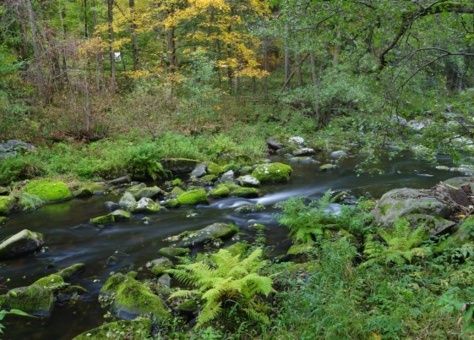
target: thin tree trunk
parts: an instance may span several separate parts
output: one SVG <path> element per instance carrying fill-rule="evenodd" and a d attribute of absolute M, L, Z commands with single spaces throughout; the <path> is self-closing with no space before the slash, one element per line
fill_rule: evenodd
<path fill-rule="evenodd" d="M 113 46 L 114 41 L 113 18 L 113 12 L 114 0 L 107 0 L 107 7 L 108 27 L 109 49 L 110 72 L 111 76 L 111 83 L 110 85 L 112 93 L 115 91 L 116 83 L 116 71 L 115 58 Z"/>
<path fill-rule="evenodd" d="M 313 87 L 314 89 L 313 96 L 314 94 L 313 107 L 316 118 L 316 119 L 319 123 L 320 120 L 320 111 L 318 98 L 319 94 L 319 87 L 320 83 L 316 68 L 316 60 L 315 56 L 313 52 L 311 52 L 310 55 L 310 60 L 311 72 Z"/>
<path fill-rule="evenodd" d="M 289 31 L 289 27 L 287 22 L 285 25 L 285 37 L 284 58 L 284 64 L 285 80 L 284 84 L 285 84 L 284 88 L 287 89 L 285 88 L 289 85 L 291 70 L 290 60 L 290 56 L 289 41 L 288 43 L 289 37 L 288 38 Z"/>
<path fill-rule="evenodd" d="M 83 0 L 83 6 L 84 24 L 84 37 L 87 38 L 88 38 L 89 34 L 88 21 L 88 5 L 87 0 Z"/>
<path fill-rule="evenodd" d="M 139 66 L 139 51 L 137 37 L 136 32 L 135 11 L 135 0 L 129 0 L 129 5 L 131 17 L 131 27 L 130 25 L 131 33 L 131 43 L 132 49 L 133 69 L 134 71 L 138 70 Z"/>
<path fill-rule="evenodd" d="M 166 33 L 167 51 L 168 56 L 169 70 L 170 72 L 174 72 L 176 70 L 177 66 L 176 46 L 175 43 L 175 32 L 174 28 L 169 28 Z"/>

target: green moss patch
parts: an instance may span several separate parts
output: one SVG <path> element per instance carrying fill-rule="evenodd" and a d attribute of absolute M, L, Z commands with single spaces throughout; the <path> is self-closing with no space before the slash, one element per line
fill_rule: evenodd
<path fill-rule="evenodd" d="M 0 215 L 8 215 L 13 207 L 15 201 L 14 197 L 10 196 L 0 196 Z"/>
<path fill-rule="evenodd" d="M 200 189 L 195 189 L 187 191 L 177 196 L 177 200 L 180 205 L 194 205 L 200 203 L 207 203 L 207 195 L 205 189 L 199 188 Z"/>
<path fill-rule="evenodd" d="M 29 194 L 34 195 L 46 202 L 58 202 L 67 200 L 72 198 L 72 194 L 66 183 L 58 180 L 46 179 L 40 179 L 31 181 L 23 188 L 23 191 Z"/>
<path fill-rule="evenodd" d="M 256 166 L 256 167 L 252 173 L 252 176 L 258 179 L 262 183 L 280 183 L 288 181 L 292 172 L 292 168 L 289 165 L 277 162 L 274 163 L 262 164 Z"/>
<path fill-rule="evenodd" d="M 151 329 L 152 325 L 150 320 L 146 318 L 139 318 L 134 320 L 123 320 L 107 323 L 91 330 L 85 332 L 73 338 L 73 340 L 107 339 L 120 340 L 138 340 L 151 338 Z"/>

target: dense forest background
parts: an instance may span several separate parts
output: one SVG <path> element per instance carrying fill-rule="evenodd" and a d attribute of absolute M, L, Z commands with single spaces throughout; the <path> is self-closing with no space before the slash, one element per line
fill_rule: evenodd
<path fill-rule="evenodd" d="M 90 141 L 111 137 L 137 134 L 154 138 L 166 131 L 175 131 L 189 135 L 221 133 L 252 136 L 276 135 L 289 131 L 308 135 L 323 148 L 356 147 L 368 164 L 375 164 L 391 143 L 392 150 L 409 148 L 424 157 L 433 157 L 433 152 L 448 152 L 462 163 L 460 150 L 473 149 L 471 121 L 474 79 L 474 7 L 471 0 L 450 1 L 442 0 L 397 1 L 237 0 L 142 0 L 75 0 L 6 0 L 0 7 L 0 81 L 1 139 L 22 138 L 33 142 Z M 414 136 L 403 130 L 410 119 L 417 119 L 412 127 L 423 132 Z"/>

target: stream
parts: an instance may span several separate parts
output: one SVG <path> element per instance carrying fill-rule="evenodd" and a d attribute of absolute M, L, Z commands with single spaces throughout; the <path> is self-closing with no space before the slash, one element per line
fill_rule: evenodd
<path fill-rule="evenodd" d="M 461 175 L 452 172 L 435 170 L 433 166 L 409 159 L 401 159 L 388 164 L 385 175 L 356 175 L 350 162 L 331 172 L 320 172 L 317 165 L 293 165 L 294 170 L 290 182 L 285 184 L 265 186 L 261 189 L 265 195 L 256 199 L 229 198 L 212 201 L 209 205 L 202 205 L 192 208 L 180 208 L 149 215 L 150 223 L 145 225 L 142 220 L 143 215 L 135 215 L 131 221 L 122 222 L 103 228 L 98 228 L 88 223 L 90 218 L 107 213 L 104 202 L 110 200 L 118 201 L 118 197 L 109 195 L 83 199 L 76 199 L 65 203 L 46 206 L 34 212 L 14 215 L 0 230 L 0 240 L 25 228 L 43 233 L 46 247 L 40 252 L 16 259 L 0 262 L 0 293 L 4 293 L 9 289 L 30 284 L 38 278 L 78 262 L 85 263 L 86 269 L 77 282 L 89 291 L 78 300 L 64 305 L 56 304 L 50 319 L 10 318 L 4 323 L 6 327 L 3 339 L 70 339 L 82 332 L 102 324 L 105 312 L 97 302 L 98 293 L 103 283 L 111 272 L 135 270 L 144 266 L 146 262 L 159 257 L 158 249 L 169 244 L 162 239 L 186 230 L 198 229 L 215 222 L 234 222 L 242 231 L 241 240 L 249 231 L 248 226 L 254 223 L 266 224 L 267 245 L 273 246 L 275 254 L 284 252 L 290 245 L 286 230 L 275 221 L 275 203 L 297 196 L 317 198 L 330 188 L 348 190 L 356 196 L 367 194 L 377 198 L 390 189 L 402 187 L 429 188 L 441 180 Z M 234 208 L 249 202 L 259 202 L 267 207 L 263 212 L 244 214 L 235 213 Z"/>

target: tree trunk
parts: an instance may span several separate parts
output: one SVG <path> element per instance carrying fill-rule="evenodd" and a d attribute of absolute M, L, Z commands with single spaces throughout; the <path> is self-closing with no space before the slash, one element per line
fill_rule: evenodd
<path fill-rule="evenodd" d="M 110 72 L 111 76 L 111 83 L 110 85 L 112 93 L 115 91 L 116 83 L 116 71 L 115 58 L 113 46 L 114 41 L 113 18 L 113 12 L 114 0 L 107 0 L 107 11 L 108 27 L 109 49 Z"/>
<path fill-rule="evenodd" d="M 134 71 L 138 70 L 139 66 L 139 51 L 137 37 L 136 33 L 135 10 L 135 0 L 129 0 L 129 5 L 131 17 L 131 23 L 130 27 L 131 31 L 131 43 L 132 49 L 133 69 Z"/>
<path fill-rule="evenodd" d="M 317 68 L 315 55 L 312 51 L 310 54 L 310 59 L 311 73 L 313 86 L 314 90 L 313 95 L 314 95 L 313 104 L 314 113 L 317 120 L 319 124 L 321 119 L 320 116 L 320 111 L 318 98 L 319 94 L 319 88 L 320 82 L 319 77 L 317 73 Z"/>
<path fill-rule="evenodd" d="M 175 42 L 175 32 L 174 28 L 169 28 L 166 33 L 167 50 L 168 58 L 169 71 L 172 72 L 176 71 L 177 65 L 176 47 Z"/>
<path fill-rule="evenodd" d="M 289 27 L 287 22 L 285 25 L 285 37 L 284 58 L 284 62 L 285 82 L 285 88 L 289 85 L 291 70 L 290 60 L 290 56 L 289 41 L 288 43 L 289 37 L 288 38 L 289 31 Z"/>

